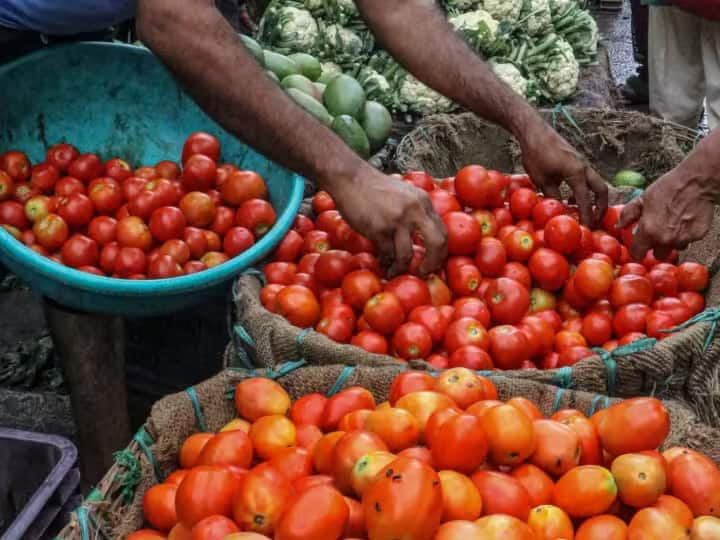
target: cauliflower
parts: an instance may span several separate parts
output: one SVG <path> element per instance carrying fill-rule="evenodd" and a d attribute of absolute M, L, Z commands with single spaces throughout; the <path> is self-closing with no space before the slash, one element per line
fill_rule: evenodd
<path fill-rule="evenodd" d="M 303 4 L 305 9 L 312 13 L 322 10 L 324 8 L 324 4 L 323 0 L 304 0 Z"/>
<path fill-rule="evenodd" d="M 324 58 L 329 59 L 341 65 L 347 63 L 358 62 L 360 57 L 367 54 L 373 47 L 372 37 L 368 35 L 365 40 L 357 33 L 338 24 L 332 24 L 325 27 L 321 33 L 321 39 L 319 44 L 320 50 L 320 55 Z"/>
<path fill-rule="evenodd" d="M 586 11 L 580 11 L 577 17 L 577 22 L 570 30 L 563 32 L 559 32 L 571 45 L 577 56 L 590 60 L 596 58 L 599 38 L 599 31 L 597 23 L 592 15 Z"/>
<path fill-rule="evenodd" d="M 462 35 L 467 42 L 475 49 L 481 51 L 490 49 L 494 43 L 498 34 L 499 23 L 488 13 L 481 9 L 450 17 L 449 20 L 455 31 Z"/>
<path fill-rule="evenodd" d="M 338 75 L 343 74 L 341 67 L 336 64 L 332 62 L 324 62 L 321 64 L 322 70 L 322 76 L 334 76 Z"/>
<path fill-rule="evenodd" d="M 392 86 L 388 80 L 374 69 L 370 67 L 365 66 L 360 71 L 356 78 L 363 88 L 368 100 L 378 101 L 388 108 L 394 108 L 395 104 Z"/>
<path fill-rule="evenodd" d="M 579 78 L 579 65 L 573 53 L 572 47 L 566 40 L 559 38 L 554 47 L 548 55 L 548 61 L 536 74 L 550 98 L 556 101 L 561 101 L 566 99 L 573 95 L 576 91 Z"/>
<path fill-rule="evenodd" d="M 445 7 L 448 12 L 454 12 L 458 11 L 463 12 L 477 8 L 481 4 L 481 0 L 445 0 L 444 3 Z"/>
<path fill-rule="evenodd" d="M 318 38 L 319 29 L 316 21 L 308 11 L 290 6 L 276 8 L 270 8 L 266 13 L 261 22 L 259 36 L 260 42 L 269 46 L 289 52 L 306 52 L 315 46 Z"/>
<path fill-rule="evenodd" d="M 517 22 L 518 19 L 523 6 L 523 0 L 483 0 L 483 9 L 489 13 L 492 17 L 501 22 L 506 21 L 513 23 Z"/>
<path fill-rule="evenodd" d="M 556 16 L 560 15 L 564 13 L 570 8 L 577 5 L 577 0 L 549 0 L 550 7 L 552 15 Z"/>
<path fill-rule="evenodd" d="M 512 89 L 514 92 L 523 97 L 527 96 L 528 84 L 528 80 L 524 77 L 520 71 L 515 65 L 508 63 L 491 62 L 490 66 L 495 75 Z"/>
<path fill-rule="evenodd" d="M 524 25 L 527 35 L 532 37 L 542 35 L 552 28 L 552 20 L 550 8 L 548 0 L 524 0 L 523 9 L 520 18 Z"/>
<path fill-rule="evenodd" d="M 416 79 L 411 75 L 407 75 L 404 79 L 399 89 L 398 96 L 401 109 L 406 112 L 411 112 L 423 115 L 450 112 L 455 106 L 453 102 L 425 85 Z"/>

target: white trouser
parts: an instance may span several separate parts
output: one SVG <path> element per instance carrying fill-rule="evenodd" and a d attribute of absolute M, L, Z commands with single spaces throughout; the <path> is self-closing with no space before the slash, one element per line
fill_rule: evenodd
<path fill-rule="evenodd" d="M 674 7 L 651 6 L 649 21 L 649 86 L 651 111 L 665 119 L 693 128 L 697 127 L 705 99 L 711 130 L 720 125 L 720 21 L 709 21 Z"/>

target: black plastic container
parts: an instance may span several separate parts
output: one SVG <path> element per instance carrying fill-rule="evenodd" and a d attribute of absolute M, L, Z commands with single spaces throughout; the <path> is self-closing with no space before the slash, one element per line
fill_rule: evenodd
<path fill-rule="evenodd" d="M 77 468 L 77 448 L 68 440 L 59 436 L 0 428 L 0 540 L 33 540 L 51 538 L 63 527 L 75 505 L 79 502 L 80 473 Z"/>

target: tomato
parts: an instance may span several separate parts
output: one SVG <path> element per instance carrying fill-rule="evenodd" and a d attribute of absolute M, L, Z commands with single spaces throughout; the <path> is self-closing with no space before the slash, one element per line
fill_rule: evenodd
<path fill-rule="evenodd" d="M 693 515 L 692 511 L 684 502 L 677 498 L 670 495 L 661 495 L 654 504 L 653 507 L 660 509 L 672 515 L 678 523 L 687 528 L 691 528 L 693 523 Z"/>
<path fill-rule="evenodd" d="M 595 346 L 599 346 L 612 338 L 612 318 L 602 313 L 590 313 L 583 319 L 582 326 L 582 334 L 590 345 Z"/>
<path fill-rule="evenodd" d="M 681 454 L 668 462 L 668 481 L 669 493 L 684 502 L 692 511 L 694 516 L 709 515 L 720 517 L 720 471 L 714 463 L 704 456 L 689 452 Z"/>
<path fill-rule="evenodd" d="M 434 411 L 428 418 L 425 427 L 424 434 L 424 442 L 428 447 L 437 446 L 436 434 L 438 433 L 439 429 L 446 421 L 462 413 L 463 412 L 454 405 L 453 404 L 452 406 L 445 408 L 440 408 Z M 431 454 L 431 458 L 429 462 L 435 464 Z"/>
<path fill-rule="evenodd" d="M 293 263 L 277 262 L 273 262 L 266 265 L 263 272 L 268 283 L 273 284 L 291 285 L 297 272 L 297 266 Z"/>
<path fill-rule="evenodd" d="M 500 275 L 507 261 L 506 252 L 502 242 L 495 238 L 488 237 L 482 239 L 478 245 L 477 252 L 475 259 L 475 263 L 482 274 L 486 276 L 493 277 Z"/>
<path fill-rule="evenodd" d="M 515 261 L 524 262 L 528 260 L 535 248 L 533 235 L 520 229 L 515 229 L 502 239 L 503 245 L 507 254 L 508 259 Z"/>
<path fill-rule="evenodd" d="M 433 413 L 439 410 L 448 408 L 455 407 L 453 400 L 444 394 L 433 391 L 415 391 L 401 397 L 396 404 L 397 407 L 409 411 L 418 421 L 420 426 L 420 430 L 424 433 L 429 420 Z"/>
<path fill-rule="evenodd" d="M 276 214 L 270 203 L 262 199 L 255 198 L 246 201 L 238 208 L 236 220 L 238 225 L 245 227 L 252 231 L 257 236 L 262 236 L 273 226 L 276 220 Z"/>
<path fill-rule="evenodd" d="M 15 181 L 23 181 L 28 179 L 31 173 L 30 162 L 28 158 L 24 153 L 17 151 L 8 151 L 0 155 L 0 170 L 4 171 Z"/>
<path fill-rule="evenodd" d="M 149 529 L 141 529 L 127 536 L 127 540 L 167 540 L 168 538 L 166 535 L 160 532 Z"/>
<path fill-rule="evenodd" d="M 407 410 L 396 408 L 388 408 L 371 412 L 367 417 L 364 424 L 364 429 L 378 435 L 392 452 L 400 451 L 418 444 L 420 433 L 419 422 Z"/>
<path fill-rule="evenodd" d="M 526 523 L 510 515 L 494 514 L 496 515 L 488 515 L 475 522 L 480 535 L 479 538 L 501 538 L 504 540 L 535 540 L 535 536 Z"/>
<path fill-rule="evenodd" d="M 242 171 L 238 170 L 231 173 L 221 188 L 221 193 L 223 201 L 232 206 L 239 206 L 244 202 L 251 199 L 267 199 L 267 188 L 264 181 L 260 175 L 252 171 Z"/>
<path fill-rule="evenodd" d="M 132 176 L 133 174 L 131 167 L 126 161 L 118 158 L 112 158 L 105 163 L 105 175 L 114 179 L 119 182 L 120 182 Z"/>
<path fill-rule="evenodd" d="M 665 339 L 670 335 L 667 331 L 673 329 L 677 324 L 672 314 L 667 312 L 659 311 L 653 311 L 646 317 L 646 333 L 648 337 L 659 339 Z"/>
<path fill-rule="evenodd" d="M 644 508 L 634 515 L 628 526 L 628 538 L 631 539 L 639 538 L 651 540 L 657 540 L 669 538 L 685 539 L 689 539 L 688 532 L 685 528 L 674 519 L 672 515 L 660 509 L 654 508 Z"/>
<path fill-rule="evenodd" d="M 134 176 L 144 178 L 147 180 L 152 180 L 157 178 L 157 173 L 154 167 L 144 166 L 138 168 L 133 171 Z"/>
<path fill-rule="evenodd" d="M 114 180 L 110 178 L 101 178 L 95 184 L 91 183 L 88 187 L 88 195 L 94 206 L 96 211 L 101 214 L 113 214 L 121 207 L 124 201 L 124 197 L 120 185 Z"/>
<path fill-rule="evenodd" d="M 529 188 L 519 188 L 512 192 L 509 199 L 510 210 L 516 219 L 528 219 L 532 214 L 533 207 L 539 202 L 540 198 L 534 190 Z"/>
<path fill-rule="evenodd" d="M 450 304 L 452 298 L 452 294 L 450 290 L 441 278 L 434 274 L 432 274 L 427 280 L 428 289 L 431 296 L 431 304 L 434 306 L 441 306 Z"/>
<path fill-rule="evenodd" d="M 595 425 L 603 448 L 613 455 L 618 455 L 646 450 L 653 450 L 659 447 L 668 435 L 670 427 L 669 414 L 660 401 L 654 398 L 632 398 L 616 404 L 594 415 L 591 419 Z"/>
<path fill-rule="evenodd" d="M 61 252 L 63 263 L 68 266 L 76 268 L 83 266 L 94 266 L 98 260 L 99 252 L 97 243 L 93 240 L 81 234 L 76 234 L 72 236 L 63 244 Z"/>
<path fill-rule="evenodd" d="M 555 332 L 551 324 L 542 318 L 534 315 L 523 317 L 519 327 L 525 334 L 531 351 L 535 353 L 530 356 L 549 354 L 553 349 Z"/>
<path fill-rule="evenodd" d="M 199 465 L 232 465 L 246 469 L 251 465 L 253 457 L 253 447 L 250 439 L 247 433 L 241 430 L 234 430 L 219 433 L 205 442 L 199 455 L 196 462 Z"/>
<path fill-rule="evenodd" d="M 322 475 L 331 474 L 333 465 L 333 452 L 338 441 L 347 433 L 343 431 L 333 431 L 327 433 L 320 438 L 315 445 L 313 451 L 313 464 L 316 471 Z M 334 479 L 332 479 L 331 485 L 334 485 Z"/>
<path fill-rule="evenodd" d="M 314 455 L 314 451 L 317 444 L 322 437 L 322 432 L 318 426 L 309 424 L 298 425 L 296 429 L 297 435 L 297 447 L 305 449 L 308 451 L 311 457 Z"/>
<path fill-rule="evenodd" d="M 384 292 L 375 295 L 368 300 L 363 311 L 363 316 L 372 329 L 380 333 L 386 335 L 393 333 L 404 321 L 405 317 L 405 312 L 402 304 L 398 298 L 392 293 Z"/>
<path fill-rule="evenodd" d="M 317 215 L 327 210 L 335 210 L 336 208 L 335 204 L 330 194 L 325 191 L 318 191 L 313 198 L 312 203 L 313 209 Z"/>
<path fill-rule="evenodd" d="M 76 193 L 60 199 L 57 209 L 57 213 L 72 227 L 81 227 L 90 223 L 93 218 L 95 209 L 92 202 L 88 197 L 81 193 Z M 107 229 L 109 224 L 114 224 L 112 227 L 112 234 L 98 234 L 106 243 L 114 239 L 116 222 L 113 218 L 108 217 L 103 219 L 99 218 L 94 218 L 101 224 L 105 224 Z M 93 228 L 91 223 L 91 229 Z M 92 231 L 90 233 L 92 237 Z"/>
<path fill-rule="evenodd" d="M 677 271 L 667 271 L 661 268 L 660 270 L 657 265 L 648 272 L 648 277 L 657 296 L 676 296 L 678 293 L 678 278 Z"/>
<path fill-rule="evenodd" d="M 352 481 L 353 477 L 353 469 L 357 461 L 362 457 L 372 452 L 381 451 L 387 451 L 388 449 L 382 439 L 376 434 L 371 432 L 358 430 L 349 432 L 342 436 L 334 446 L 332 453 L 332 461 L 331 472 L 340 491 L 349 495 L 354 493 Z"/>
<path fill-rule="evenodd" d="M 439 426 L 433 435 L 431 450 L 435 466 L 439 469 L 449 469 L 466 474 L 470 474 L 480 466 L 485 459 L 488 451 L 488 441 L 481 427 L 481 420 L 476 416 L 469 414 L 458 414 L 449 418 Z"/>
<path fill-rule="evenodd" d="M 300 235 L 304 237 L 308 232 L 314 230 L 315 226 L 312 220 L 306 216 L 302 214 L 298 214 L 293 222 L 293 226 L 292 230 L 297 231 Z"/>
<path fill-rule="evenodd" d="M 22 230 L 26 229 L 29 225 L 28 219 L 27 219 L 23 205 L 16 201 L 8 201 L 10 200 L 0 202 L 0 224 L 12 226 Z"/>
<path fill-rule="evenodd" d="M 291 498 L 284 513 L 278 522 L 274 536 L 275 540 L 303 540 L 309 538 L 320 540 L 335 540 L 341 537 L 349 518 L 349 510 L 344 498 L 336 489 L 323 485 L 319 485 L 301 492 Z"/>
<path fill-rule="evenodd" d="M 183 165 L 192 156 L 196 154 L 202 154 L 214 161 L 218 161 L 220 156 L 220 143 L 214 136 L 204 132 L 197 132 L 190 135 L 186 140 L 183 146 L 182 155 L 182 161 Z"/>
<path fill-rule="evenodd" d="M 425 358 L 431 353 L 433 340 L 429 330 L 421 324 L 410 322 L 403 324 L 395 331 L 392 342 L 394 351 L 400 358 L 407 359 L 420 359 Z"/>
<path fill-rule="evenodd" d="M 264 416 L 285 414 L 290 408 L 290 398 L 286 391 L 278 384 L 272 380 L 261 378 L 252 378 L 241 381 L 235 388 L 235 404 L 238 414 L 248 421 L 253 422 Z"/>
<path fill-rule="evenodd" d="M 210 196 L 204 193 L 195 191 L 187 194 L 181 199 L 179 207 L 186 218 L 188 224 L 194 227 L 204 227 L 210 225 L 214 218 L 216 210 L 215 205 Z"/>
<path fill-rule="evenodd" d="M 347 413 L 358 410 L 366 409 L 371 410 L 375 408 L 375 402 L 373 396 L 368 390 L 357 386 L 345 389 L 328 399 L 323 414 L 323 421 L 321 427 L 324 431 L 331 431 L 336 429 L 340 421 Z"/>
<path fill-rule="evenodd" d="M 442 521 L 445 522 L 456 520 L 475 520 L 481 515 L 482 507 L 482 500 L 479 491 L 473 482 L 466 476 L 455 471 L 449 470 L 443 470 L 438 473 L 441 484 L 443 500 L 443 506 Z"/>
<path fill-rule="evenodd" d="M 490 313 L 487 307 L 483 301 L 477 298 L 471 297 L 465 297 L 455 301 L 452 307 L 452 320 L 454 321 L 462 318 L 469 317 L 476 320 L 485 327 L 490 327 L 491 321 Z"/>
<path fill-rule="evenodd" d="M 632 274 L 622 275 L 614 280 L 610 292 L 610 300 L 614 308 L 629 304 L 637 303 L 649 305 L 652 301 L 653 297 L 653 286 L 650 280 L 643 276 Z"/>
<path fill-rule="evenodd" d="M 282 514 L 286 508 L 294 492 L 290 479 L 285 476 L 270 463 L 264 463 L 249 471 L 245 476 L 233 502 L 232 514 L 237 524 L 244 530 L 265 534 L 272 534 Z"/>
<path fill-rule="evenodd" d="M 118 221 L 116 233 L 118 243 L 124 247 L 134 247 L 146 251 L 152 246 L 152 236 L 150 230 L 143 220 L 135 216 L 131 216 Z"/>
<path fill-rule="evenodd" d="M 164 243 L 158 250 L 158 254 L 170 256 L 173 260 L 179 264 L 183 264 L 187 263 L 190 257 L 190 250 L 188 246 L 183 240 L 173 239 Z"/>
<path fill-rule="evenodd" d="M 232 500 L 238 485 L 238 480 L 232 473 L 225 469 L 217 466 L 198 466 L 189 471 L 178 487 L 175 500 L 177 516 L 180 522 L 186 526 L 190 527 L 207 517 L 215 515 L 229 516 L 232 508 Z"/>
<path fill-rule="evenodd" d="M 178 485 L 166 483 L 153 486 L 147 491 L 143 497 L 143 514 L 147 522 L 156 529 L 167 531 L 177 524 L 177 517 L 175 509 L 175 498 Z"/>
<path fill-rule="evenodd" d="M 284 262 L 295 262 L 300 257 L 304 241 L 302 236 L 295 230 L 291 229 L 285 236 L 274 252 L 274 260 Z"/>
<path fill-rule="evenodd" d="M 617 239 L 609 235 L 596 231 L 593 235 L 593 242 L 594 250 L 600 254 L 602 254 L 610 258 L 611 263 L 619 263 L 622 256 L 622 247 Z"/>
<path fill-rule="evenodd" d="M 439 309 L 433 306 L 425 305 L 427 306 L 418 306 L 411 311 L 408 319 L 410 322 L 419 324 L 426 328 L 430 333 L 433 343 L 437 343 L 442 341 L 450 321 L 443 315 Z"/>
<path fill-rule="evenodd" d="M 290 417 L 297 426 L 308 424 L 317 425 L 321 424 L 324 409 L 327 402 L 327 398 L 321 394 L 317 393 L 313 393 L 304 395 L 293 402 L 290 408 Z"/>
<path fill-rule="evenodd" d="M 349 252 L 338 250 L 331 250 L 321 254 L 315 265 L 314 277 L 324 286 L 332 288 L 339 287 L 343 281 L 344 277 L 350 272 L 352 263 L 352 258 Z"/>
<path fill-rule="evenodd" d="M 578 249 L 581 239 L 581 231 L 579 223 L 571 217 L 566 215 L 556 215 L 548 220 L 544 228 L 544 241 L 547 247 L 561 253 L 568 254 L 574 253 Z"/>
<path fill-rule="evenodd" d="M 554 310 L 557 304 L 556 298 L 552 293 L 540 288 L 533 288 L 530 292 L 530 312 L 535 313 L 545 311 L 550 311 Z"/>
<path fill-rule="evenodd" d="M 325 335 L 334 341 L 340 343 L 349 343 L 352 337 L 354 327 L 354 323 L 347 320 L 329 316 L 323 316 L 315 328 L 320 333 Z"/>
<path fill-rule="evenodd" d="M 366 252 L 362 252 L 353 254 L 352 267 L 357 269 L 368 270 L 381 277 L 384 275 L 384 271 L 380 267 L 379 262 L 373 253 Z"/>
<path fill-rule="evenodd" d="M 543 289 L 550 291 L 555 291 L 560 289 L 564 286 L 570 275 L 570 268 L 566 258 L 557 252 L 550 249 L 540 248 L 532 254 L 529 260 L 528 266 L 530 273 L 537 284 Z"/>
<path fill-rule="evenodd" d="M 56 214 L 49 214 L 34 224 L 32 229 L 38 244 L 49 250 L 55 250 L 61 247 L 68 237 L 69 233 L 68 226 L 64 219 Z M 9 203 L 11 201 L 5 201 L 3 204 Z"/>
<path fill-rule="evenodd" d="M 503 191 L 508 186 L 494 174 L 492 180 L 487 170 L 478 165 L 471 165 L 465 167 L 459 171 L 455 177 L 454 184 L 455 191 L 460 202 L 465 206 L 476 208 L 492 208 L 501 206 L 505 196 Z"/>
<path fill-rule="evenodd" d="M 52 192 L 54 187 L 60 178 L 60 171 L 56 166 L 48 163 L 40 163 L 31 168 L 30 185 L 40 193 L 48 193 Z"/>
<path fill-rule="evenodd" d="M 459 296 L 469 296 L 475 294 L 480 284 L 482 277 L 477 267 L 472 264 L 466 264 L 449 274 L 449 283 L 450 287 L 455 294 Z"/>
<path fill-rule="evenodd" d="M 646 318 L 651 313 L 651 309 L 647 305 L 639 304 L 630 304 L 620 308 L 617 312 L 613 320 L 613 328 L 617 336 L 624 336 L 630 333 L 644 333 L 646 329 Z"/>
<path fill-rule="evenodd" d="M 8 200 L 14 195 L 15 189 L 15 184 L 12 178 L 4 171 L 0 169 L 0 201 Z"/>
<path fill-rule="evenodd" d="M 320 307 L 313 293 L 306 287 L 299 285 L 289 285 L 277 294 L 276 301 L 276 306 L 277 312 L 286 318 L 291 324 L 304 328 L 312 327 L 320 320 Z"/>
<path fill-rule="evenodd" d="M 703 311 L 705 307 L 705 302 L 704 298 L 701 294 L 694 292 L 690 292 L 688 291 L 679 293 L 678 298 L 687 306 L 690 311 L 690 315 L 693 316 Z"/>
<path fill-rule="evenodd" d="M 254 236 L 249 230 L 243 227 L 232 227 L 227 232 L 223 240 L 223 249 L 229 257 L 234 257 L 247 250 L 254 244 Z"/>
<path fill-rule="evenodd" d="M 217 178 L 217 167 L 214 160 L 202 154 L 195 154 L 188 157 L 187 160 L 183 160 L 184 169 L 182 175 L 182 181 L 185 188 L 189 191 L 207 191 L 215 186 Z"/>
<path fill-rule="evenodd" d="M 488 334 L 483 325 L 478 321 L 469 317 L 463 317 L 450 323 L 445 334 L 444 343 L 446 351 L 451 354 L 461 347 L 468 345 L 473 345 L 484 349 L 488 349 L 490 343 Z"/>
<path fill-rule="evenodd" d="M 630 274 L 630 275 L 647 276 L 647 271 L 643 265 L 636 263 L 631 262 L 622 265 L 620 269 L 619 275 L 622 276 Z"/>
<path fill-rule="evenodd" d="M 524 360 L 529 359 L 530 355 L 531 346 L 525 333 L 518 328 L 510 325 L 501 325 L 492 328 L 489 332 L 489 352 L 495 366 L 501 369 L 518 369 Z"/>
<path fill-rule="evenodd" d="M 480 226 L 474 218 L 462 212 L 448 212 L 442 218 L 447 230 L 448 240 L 448 253 L 451 255 L 468 255 L 474 253 L 477 245 L 482 236 Z"/>
<path fill-rule="evenodd" d="M 350 343 L 355 346 L 359 347 L 369 352 L 377 354 L 388 354 L 388 343 L 384 336 L 374 331 L 362 331 L 352 337 Z"/>
<path fill-rule="evenodd" d="M 434 209 L 438 215 L 442 216 L 447 213 L 453 211 L 462 211 L 462 208 L 456 197 L 451 193 L 445 190 L 439 189 L 430 192 L 429 197 Z"/>
<path fill-rule="evenodd" d="M 433 390 L 435 386 L 435 379 L 429 373 L 417 371 L 407 371 L 396 376 L 393 380 L 390 387 L 388 400 L 393 407 L 401 397 L 409 393 L 429 390 Z"/>
<path fill-rule="evenodd" d="M 501 273 L 501 277 L 507 278 L 515 281 L 523 285 L 526 289 L 530 289 L 532 282 L 530 272 L 523 264 L 516 262 L 509 262 L 504 267 Z"/>
<path fill-rule="evenodd" d="M 103 246 L 115 241 L 118 221 L 108 216 L 98 216 L 100 217 L 93 218 L 88 227 L 88 235 L 100 245 Z"/>
<path fill-rule="evenodd" d="M 642 508 L 653 505 L 665 491 L 666 485 L 666 476 L 665 469 L 660 461 L 648 455 L 631 453 L 619 456 L 612 463 L 611 471 L 618 487 L 618 496 L 624 504 L 637 508 Z"/>
<path fill-rule="evenodd" d="M 51 146 L 46 152 L 45 160 L 62 171 L 66 171 L 71 163 L 79 156 L 79 151 L 69 144 L 62 143 Z M 1 162 L 0 163 L 0 168 L 3 168 Z"/>
<path fill-rule="evenodd" d="M 493 321 L 499 324 L 513 324 L 519 322 L 522 317 L 527 313 L 530 303 L 529 294 L 527 289 L 514 280 L 502 277 L 497 279 L 490 285 L 485 293 L 484 299 L 490 310 Z"/>
<path fill-rule="evenodd" d="M 583 522 L 577 530 L 575 536 L 575 540 L 627 540 L 627 524 L 616 516 L 604 514 L 593 517 Z"/>
<path fill-rule="evenodd" d="M 677 267 L 679 287 L 681 291 L 688 291 L 699 292 L 704 290 L 708 287 L 709 275 L 707 267 L 697 263 L 691 262 L 685 262 Z"/>
<path fill-rule="evenodd" d="M 219 252 L 215 251 L 209 251 L 202 256 L 200 260 L 207 268 L 212 268 L 228 261 L 229 257 L 224 253 Z"/>
<path fill-rule="evenodd" d="M 533 207 L 532 214 L 533 223 L 538 230 L 544 228 L 551 218 L 561 215 L 565 213 L 565 205 L 561 202 L 554 199 L 545 198 L 541 200 Z"/>
<path fill-rule="evenodd" d="M 150 230 L 155 238 L 161 242 L 164 242 L 168 240 L 182 237 L 186 226 L 186 220 L 184 215 L 177 207 L 169 206 L 164 206 L 153 211 L 149 224 Z"/>
<path fill-rule="evenodd" d="M 456 349 L 451 355 L 449 359 L 445 359 L 446 367 L 454 368 L 461 367 L 476 370 L 488 370 L 493 369 L 494 365 L 490 356 L 485 350 L 477 346 L 471 345 L 465 345 Z"/>
<path fill-rule="evenodd" d="M 53 211 L 53 204 L 52 199 L 43 195 L 36 195 L 27 200 L 24 206 L 24 211 L 27 218 L 33 223 L 43 218 Z M 92 209 L 92 204 L 90 206 Z"/>
<path fill-rule="evenodd" d="M 417 171 L 413 171 L 405 173 L 405 174 L 401 177 L 412 185 L 427 192 L 431 192 L 435 190 L 436 182 L 434 178 L 425 172 Z"/>
<path fill-rule="evenodd" d="M 604 296 L 609 292 L 612 285 L 613 277 L 613 269 L 612 265 L 600 260 L 594 259 L 586 259 L 579 264 L 575 273 L 573 279 L 577 292 L 585 298 L 592 300 L 600 298 Z"/>
<path fill-rule="evenodd" d="M 536 442 L 532 422 L 524 412 L 511 405 L 500 405 L 489 409 L 481 417 L 483 430 L 488 438 L 490 450 L 489 455 L 489 460 L 498 465 L 514 465 L 520 463 L 529 457 L 535 449 Z"/>
<path fill-rule="evenodd" d="M 483 511 L 486 515 L 503 514 L 514 517 L 523 521 L 527 520 L 531 509 L 529 496 L 523 485 L 510 475 L 493 471 L 479 470 L 470 478 L 479 490 L 483 503 Z"/>
<path fill-rule="evenodd" d="M 554 489 L 554 502 L 573 518 L 586 517 L 601 514 L 607 511 L 616 499 L 617 493 L 617 486 L 609 470 L 599 466 L 587 465 L 574 468 L 563 475 L 556 483 Z"/>
<path fill-rule="evenodd" d="M 545 504 L 552 503 L 553 487 L 553 481 L 541 468 L 529 463 L 525 463 L 513 469 L 510 474 L 515 479 L 525 488 L 529 496 L 530 505 L 533 507 Z"/>
<path fill-rule="evenodd" d="M 536 540 L 555 540 L 559 538 L 574 538 L 574 532 L 573 524 L 567 514 L 561 509 L 555 506 L 547 504 L 533 508 L 528 519 L 528 525 L 534 534 Z"/>

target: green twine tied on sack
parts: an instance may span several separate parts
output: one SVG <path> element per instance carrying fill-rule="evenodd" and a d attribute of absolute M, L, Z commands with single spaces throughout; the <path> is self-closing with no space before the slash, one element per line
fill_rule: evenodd
<path fill-rule="evenodd" d="M 274 380 L 278 379 L 287 375 L 299 368 L 307 365 L 307 361 L 302 358 L 295 361 L 289 361 L 284 363 L 279 366 L 277 370 L 268 369 L 265 377 Z"/>
<path fill-rule="evenodd" d="M 142 477 L 142 470 L 140 462 L 134 454 L 127 448 L 112 454 L 116 463 L 125 469 L 125 472 L 118 474 L 118 478 L 121 483 L 121 493 L 125 504 L 131 503 L 134 497 L 135 491 Z"/>
<path fill-rule="evenodd" d="M 554 372 L 553 380 L 552 384 L 560 387 L 564 389 L 572 388 L 573 384 L 573 371 L 570 366 L 567 366 L 556 369 Z"/>
<path fill-rule="evenodd" d="M 556 128 L 557 124 L 557 118 L 558 114 L 562 114 L 571 126 L 580 134 L 581 138 L 585 138 L 585 134 L 581 127 L 579 126 L 574 118 L 564 105 L 558 103 L 553 109 L 551 115 L 551 119 L 553 128 Z"/>
<path fill-rule="evenodd" d="M 188 387 L 185 391 L 188 395 L 191 401 L 193 407 L 197 425 L 200 432 L 207 432 L 207 427 L 204 418 L 202 408 L 197 395 L 196 391 L 194 387 Z"/>
<path fill-rule="evenodd" d="M 349 378 L 355 370 L 355 366 L 345 366 L 335 382 L 326 394 L 328 398 L 332 397 L 340 391 L 346 383 Z"/>
<path fill-rule="evenodd" d="M 608 408 L 610 404 L 609 398 L 610 397 L 598 394 L 592 399 L 590 408 L 588 411 L 588 417 L 589 417 L 596 413 L 601 402 L 605 402 L 598 409 Z"/>
<path fill-rule="evenodd" d="M 661 330 L 662 333 L 674 333 L 687 328 L 695 324 L 703 322 L 711 322 L 711 327 L 705 339 L 703 348 L 704 352 L 708 350 L 716 334 L 718 326 L 718 321 L 720 321 L 720 307 L 711 307 L 696 315 L 690 319 L 672 329 L 666 330 Z"/>
<path fill-rule="evenodd" d="M 152 466 L 157 480 L 159 482 L 164 482 L 164 476 L 150 446 L 155 442 L 151 436 L 147 432 L 143 426 L 136 433 L 132 439 L 137 442 L 146 458 Z"/>
<path fill-rule="evenodd" d="M 552 407 L 552 411 L 553 413 L 557 412 L 560 408 L 561 402 L 562 397 L 566 390 L 565 388 L 559 387 L 558 387 L 556 391 L 555 399 Z"/>
<path fill-rule="evenodd" d="M 629 195 L 626 200 L 626 204 L 632 201 L 637 198 L 642 196 L 644 192 L 644 190 L 640 188 L 635 188 Z"/>
<path fill-rule="evenodd" d="M 75 512 L 80 528 L 80 533 L 82 540 L 91 540 L 90 530 L 90 524 L 96 527 L 98 533 L 104 538 L 108 538 L 102 529 L 97 528 L 97 524 L 83 503 L 83 504 L 76 509 Z M 94 488 L 85 499 L 85 502 L 100 502 L 104 500 L 104 498 L 98 489 Z M 92 540 L 96 540 L 97 534 L 91 538 Z M 56 537 L 57 540 L 60 537 Z"/>
<path fill-rule="evenodd" d="M 597 347 L 592 349 L 601 359 L 605 363 L 608 395 L 613 396 L 615 395 L 618 368 L 617 363 L 609 352 L 602 348 Z"/>
<path fill-rule="evenodd" d="M 255 344 L 252 338 L 240 323 L 234 325 L 233 330 L 236 336 L 240 338 L 241 342 L 240 347 L 234 347 L 241 364 L 243 368 L 250 369 L 254 367 L 249 353 L 246 349 L 246 347 L 252 350 L 255 350 Z"/>

